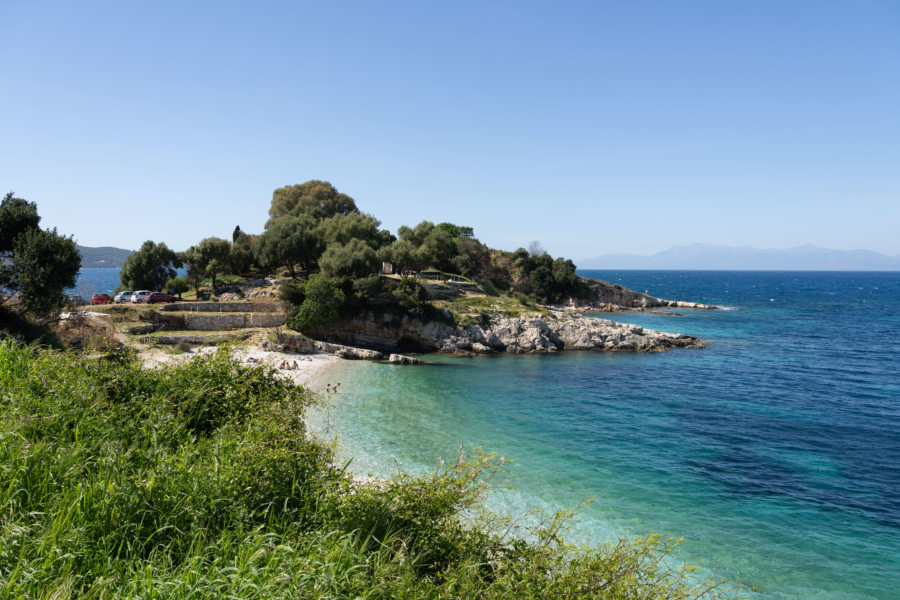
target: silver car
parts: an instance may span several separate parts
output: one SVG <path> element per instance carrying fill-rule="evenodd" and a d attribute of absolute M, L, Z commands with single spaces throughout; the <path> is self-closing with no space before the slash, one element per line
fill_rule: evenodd
<path fill-rule="evenodd" d="M 141 290 L 133 293 L 131 297 L 131 303 L 141 303 L 146 302 L 148 298 L 153 292 L 148 290 Z"/>
<path fill-rule="evenodd" d="M 132 291 L 119 291 L 115 296 L 113 301 L 116 303 L 122 303 L 130 301 L 132 296 L 134 292 Z"/>

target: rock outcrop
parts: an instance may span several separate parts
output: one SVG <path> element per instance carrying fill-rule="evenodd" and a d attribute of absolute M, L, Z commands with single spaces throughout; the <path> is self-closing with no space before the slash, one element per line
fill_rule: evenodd
<path fill-rule="evenodd" d="M 588 318 L 565 315 L 550 319 L 544 318 L 494 318 L 486 326 L 474 325 L 462 329 L 442 340 L 441 352 L 473 352 L 550 353 L 565 350 L 633 351 L 651 352 L 680 347 L 703 347 L 703 342 L 694 337 L 681 334 L 656 331 L 633 325 L 618 323 L 604 319 Z"/>
<path fill-rule="evenodd" d="M 633 325 L 619 323 L 603 319 L 582 317 L 559 312 L 550 317 L 521 317 L 515 318 L 495 317 L 479 325 L 456 327 L 437 321 L 425 322 L 409 316 L 382 315 L 370 313 L 343 320 L 326 329 L 315 331 L 315 337 L 339 342 L 348 346 L 374 348 L 390 353 L 439 351 L 448 353 L 487 354 L 498 352 L 523 353 L 550 353 L 566 350 L 627 351 L 662 351 L 677 347 L 694 348 L 703 347 L 703 342 L 694 337 L 681 334 L 656 331 Z"/>
<path fill-rule="evenodd" d="M 279 344 L 264 343 L 263 348 L 268 350 L 297 352 L 307 354 L 320 353 L 331 354 L 345 359 L 382 360 L 386 357 L 380 351 L 315 340 L 299 335 L 279 333 Z"/>
<path fill-rule="evenodd" d="M 604 312 L 610 312 L 623 309 L 670 308 L 705 309 L 718 309 L 718 306 L 702 304 L 701 303 L 662 299 L 652 296 L 647 293 L 636 292 L 618 285 L 603 281 L 586 279 L 590 291 L 588 307 Z"/>
<path fill-rule="evenodd" d="M 411 365 L 420 365 L 427 364 L 426 361 L 417 358 L 399 354 L 389 354 L 388 362 L 392 364 Z"/>

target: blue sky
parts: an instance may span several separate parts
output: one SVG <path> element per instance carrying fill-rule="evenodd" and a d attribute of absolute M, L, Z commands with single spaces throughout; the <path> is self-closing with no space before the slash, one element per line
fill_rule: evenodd
<path fill-rule="evenodd" d="M 900 255 L 900 3 L 894 1 L 814 2 L 313 2 L 81 2 L 0 0 L 0 70 L 5 88 L 0 98 L 0 186 L 37 203 L 44 225 L 72 235 L 83 245 L 136 248 L 147 238 L 181 250 L 207 236 L 229 237 L 236 224 L 249 232 L 262 231 L 273 188 L 314 179 L 328 179 L 391 230 L 426 219 L 470 225 L 487 244 L 509 250 L 538 239 L 549 252 L 577 259 L 615 252 L 650 254 L 676 244 L 704 243 L 781 248 L 808 243 L 839 249 L 863 248 Z"/>

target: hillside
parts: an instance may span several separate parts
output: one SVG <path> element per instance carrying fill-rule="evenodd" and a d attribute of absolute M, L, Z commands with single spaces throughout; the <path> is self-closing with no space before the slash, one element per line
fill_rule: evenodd
<path fill-rule="evenodd" d="M 578 266 L 583 269 L 640 269 L 713 270 L 808 270 L 891 271 L 900 270 L 900 258 L 866 250 L 836 250 L 817 247 L 809 244 L 787 249 L 761 249 L 750 247 L 735 247 L 701 244 L 695 244 L 688 246 L 676 246 L 649 256 L 630 254 L 616 254 L 604 255 L 580 261 Z"/>
<path fill-rule="evenodd" d="M 82 268 L 121 268 L 125 260 L 134 251 L 112 247 L 87 247 L 78 245 L 76 247 L 82 257 Z"/>

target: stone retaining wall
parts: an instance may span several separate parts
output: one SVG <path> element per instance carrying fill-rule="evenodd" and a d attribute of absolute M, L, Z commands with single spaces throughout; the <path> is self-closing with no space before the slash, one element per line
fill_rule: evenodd
<path fill-rule="evenodd" d="M 247 333 L 212 334 L 165 336 L 148 336 L 141 338 L 141 342 L 148 344 L 156 343 L 158 344 L 175 345 L 179 343 L 202 344 L 216 344 L 220 343 L 241 341 L 248 338 L 249 332 Z"/>
<path fill-rule="evenodd" d="M 284 313 L 285 307 L 281 302 L 183 302 L 181 303 L 174 303 L 161 306 L 160 310 L 167 311 L 197 312 L 208 313 Z"/>
<path fill-rule="evenodd" d="M 167 330 L 182 330 L 217 331 L 258 327 L 274 327 L 283 326 L 286 316 L 282 313 L 233 313 L 213 314 L 209 313 L 169 314 L 155 312 L 148 315 L 148 319 L 153 323 L 161 325 L 160 329 Z"/>

